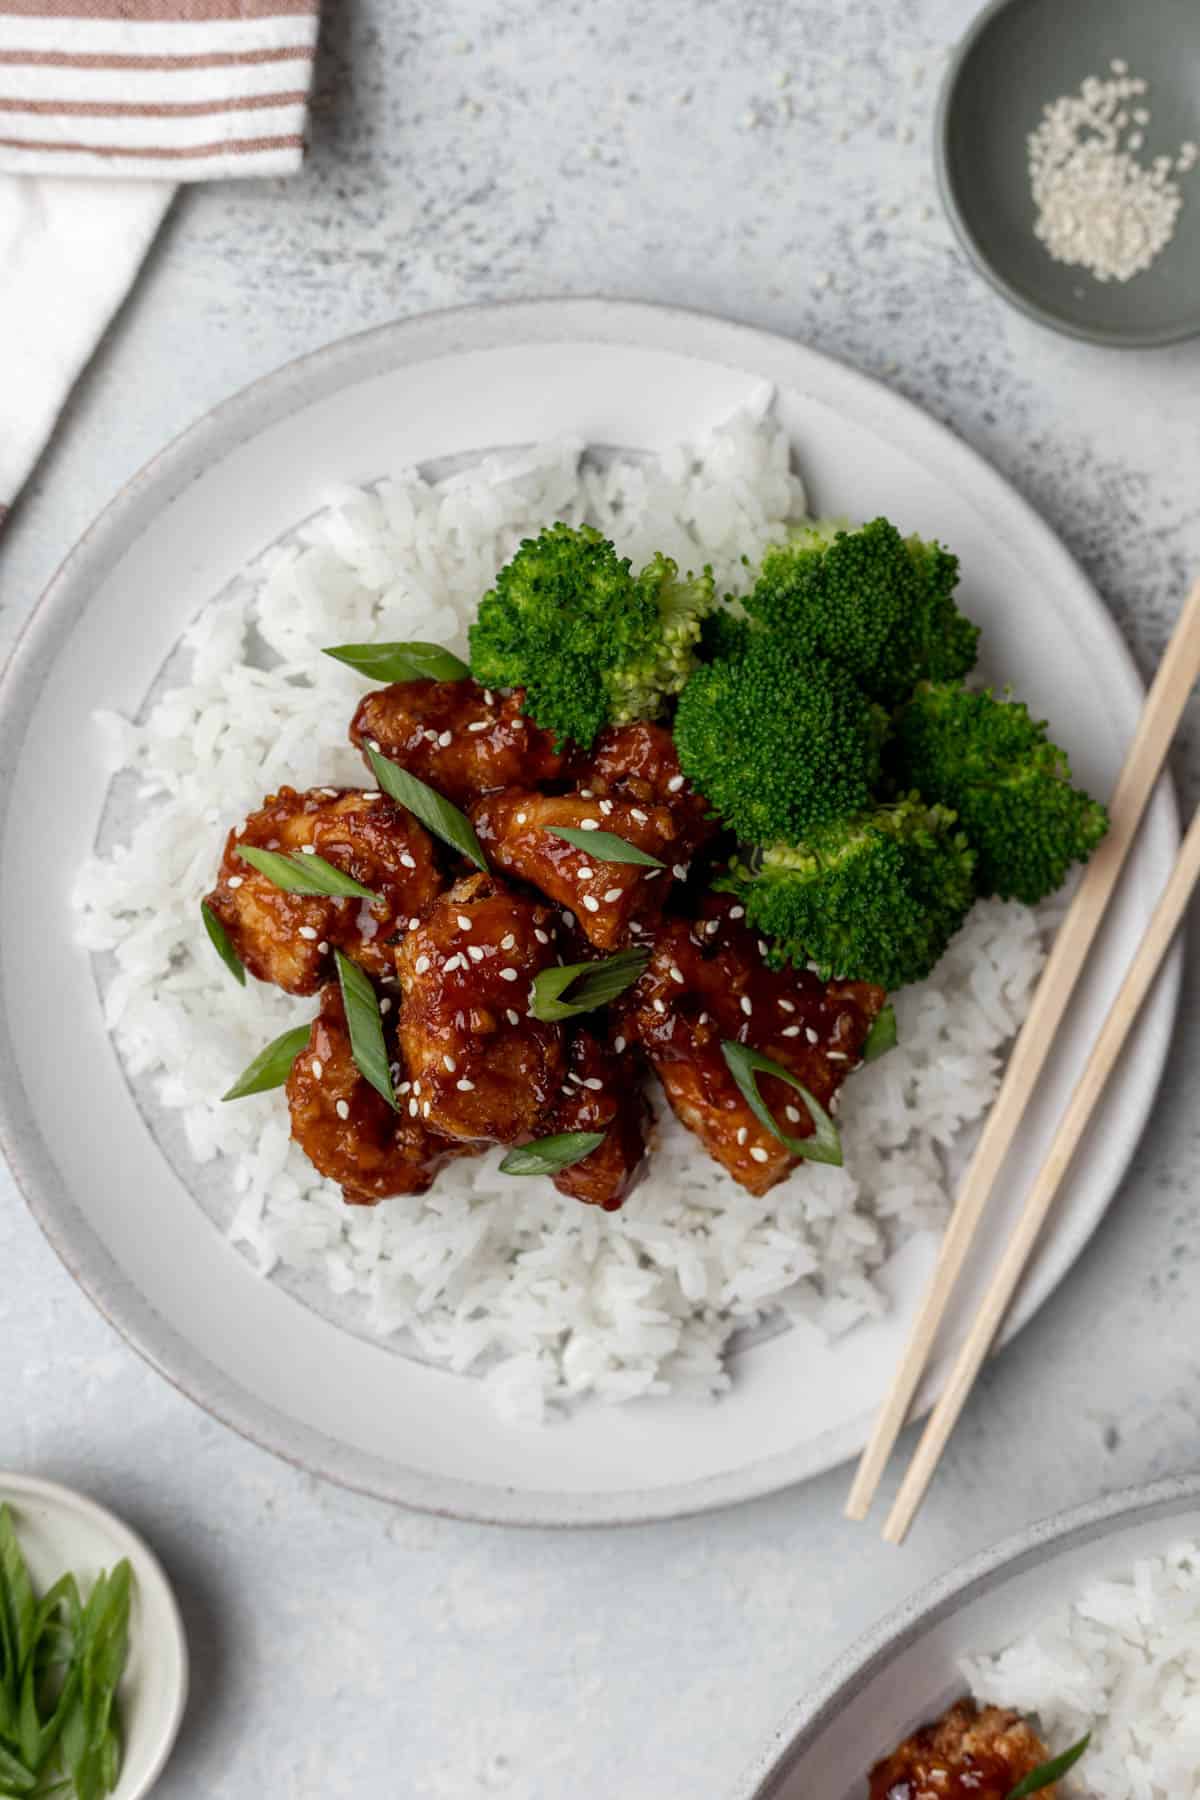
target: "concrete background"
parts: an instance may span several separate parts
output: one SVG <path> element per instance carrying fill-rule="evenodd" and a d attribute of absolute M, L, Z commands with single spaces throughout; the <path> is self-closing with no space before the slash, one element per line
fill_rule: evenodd
<path fill-rule="evenodd" d="M 319 69 L 312 158 L 300 180 L 193 189 L 178 200 L 137 287 L 80 387 L 0 547 L 0 650 L 5 650 L 59 559 L 121 482 L 176 432 L 235 388 L 293 356 L 363 326 L 446 304 L 544 294 L 607 292 L 696 305 L 793 335 L 891 380 L 991 458 L 1053 523 L 1094 579 L 1147 672 L 1200 559 L 1200 346 L 1120 356 L 1055 337 L 1006 309 L 954 249 L 933 189 L 928 125 L 941 58 L 974 10 L 956 0 L 875 0 L 846 7 L 745 0 L 594 0 L 584 9 L 538 0 L 331 0 Z M 76 1482 L 124 1512 L 156 1544 L 181 1591 L 194 1659 L 194 1696 L 177 1753 L 158 1790 L 165 1800 L 505 1794 L 515 1800 L 722 1795 L 808 1680 L 894 1602 L 967 1553 L 1050 1509 L 1200 1462 L 1200 1222 L 1192 1196 L 1200 1155 L 1192 1084 L 1200 1043 L 1194 958 L 1163 1096 L 1118 1202 L 1062 1292 L 981 1382 L 912 1542 L 901 1554 L 839 1518 L 847 1473 L 722 1516 L 606 1535 L 504 1532 L 409 1516 L 317 1483 L 231 1436 L 155 1377 L 91 1310 L 40 1237 L 5 1175 L 0 1183 L 0 1464 Z M 1188 807 L 1200 788 L 1195 716 L 1174 765 Z"/>

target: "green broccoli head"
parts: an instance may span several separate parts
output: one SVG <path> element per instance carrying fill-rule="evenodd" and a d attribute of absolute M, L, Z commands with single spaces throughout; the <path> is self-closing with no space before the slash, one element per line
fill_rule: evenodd
<path fill-rule="evenodd" d="M 561 743 L 569 739 L 587 748 L 605 723 L 655 716 L 683 684 L 695 663 L 703 616 L 715 604 L 711 573 L 681 578 L 671 560 L 659 556 L 635 579 L 628 563 L 597 530 L 560 523 L 523 542 L 481 603 L 470 633 L 471 673 L 486 686 L 525 688 L 525 710 Z"/>
<path fill-rule="evenodd" d="M 715 606 L 715 587 L 710 567 L 698 575 L 681 576 L 674 560 L 657 553 L 635 581 L 640 600 L 649 599 L 655 623 L 640 653 L 606 671 L 606 686 L 609 697 L 609 722 L 619 724 L 660 714 L 665 700 L 679 694 L 698 662 L 698 652 L 704 622 Z"/>
<path fill-rule="evenodd" d="M 921 678 L 952 679 L 966 674 L 975 662 L 978 631 L 958 610 L 953 597 L 958 573 L 958 560 L 936 544 L 905 538 L 885 519 L 880 518 L 852 532 L 832 523 L 803 526 L 765 554 L 756 585 L 743 603 L 756 624 L 782 636 L 800 657 L 820 656 L 835 662 L 854 675 L 870 697 L 889 707 L 901 703 Z"/>
<path fill-rule="evenodd" d="M 772 845 L 749 863 L 736 859 L 718 885 L 739 895 L 750 923 L 772 942 L 772 960 L 815 963 L 824 976 L 866 981 L 891 990 L 928 977 L 968 914 L 975 896 L 973 877 L 974 856 L 950 811 L 911 795 L 890 806 L 818 827 L 796 844 Z"/>
<path fill-rule="evenodd" d="M 926 800 L 952 807 L 977 856 L 976 880 L 979 891 L 1034 904 L 1061 885 L 1072 863 L 1086 860 L 1108 829 L 1106 808 L 1071 783 L 1067 755 L 1047 739 L 1045 722 L 1034 720 L 1023 703 L 994 696 L 993 691 L 971 692 L 957 685 L 922 683 L 898 717 L 895 757 L 899 780 L 918 789 Z"/>
<path fill-rule="evenodd" d="M 771 636 L 755 634 L 741 656 L 701 665 L 682 691 L 674 724 L 675 744 L 683 772 L 743 841 L 758 844 L 797 837 L 809 828 L 865 809 L 878 773 L 887 717 L 865 697 L 847 672 L 819 659 L 799 663 Z"/>
<path fill-rule="evenodd" d="M 701 661 L 731 660 L 741 656 L 749 646 L 751 627 L 745 617 L 727 604 L 717 606 L 702 622 L 698 652 Z"/>

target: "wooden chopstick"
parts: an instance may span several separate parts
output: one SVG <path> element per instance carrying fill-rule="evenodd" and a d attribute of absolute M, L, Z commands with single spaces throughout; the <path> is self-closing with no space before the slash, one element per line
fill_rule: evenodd
<path fill-rule="evenodd" d="M 1200 810 L 1192 821 L 1170 878 L 1065 1111 L 1046 1158 L 1024 1202 L 1023 1209 L 940 1398 L 929 1419 L 884 1528 L 884 1538 L 900 1543 L 909 1529 L 941 1455 L 1010 1302 L 1063 1179 L 1177 929 L 1200 876 Z"/>
<path fill-rule="evenodd" d="M 1191 690 L 1200 674 L 1200 584 L 1198 580 L 1189 594 L 1152 685 L 1110 804 L 1110 830 L 1087 866 L 1071 906 L 1058 933 L 960 1191 L 906 1349 L 861 1460 L 846 1505 L 847 1517 L 865 1519 L 896 1441 L 906 1421 L 935 1340 L 995 1182 L 1056 1037 L 1060 1023 L 1121 872 Z"/>

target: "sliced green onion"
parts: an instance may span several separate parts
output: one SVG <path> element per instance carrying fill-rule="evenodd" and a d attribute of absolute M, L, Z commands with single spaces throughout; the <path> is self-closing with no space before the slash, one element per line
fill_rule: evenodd
<path fill-rule="evenodd" d="M 364 886 L 317 854 L 280 853 L 252 846 L 240 845 L 237 850 L 239 856 L 266 876 L 283 891 L 309 896 L 340 897 L 358 897 L 377 902 L 379 895 Z"/>
<path fill-rule="evenodd" d="M 433 833 L 484 872 L 489 868 L 473 826 L 464 813 L 432 788 L 368 746 L 370 764 L 383 791 L 392 799 L 407 808 Z"/>
<path fill-rule="evenodd" d="M 388 683 L 425 679 L 455 683 L 469 678 L 470 670 L 462 660 L 440 645 L 418 641 L 372 644 L 352 644 L 324 648 L 323 653 L 373 680 Z"/>
<path fill-rule="evenodd" d="M 731 1040 L 723 1040 L 721 1046 L 725 1061 L 738 1087 L 754 1115 L 793 1155 L 812 1161 L 839 1166 L 844 1162 L 841 1141 L 835 1122 L 804 1085 L 779 1063 L 747 1046 Z M 799 1093 L 809 1113 L 814 1129 L 812 1136 L 802 1138 L 790 1136 L 779 1127 L 759 1092 L 756 1074 L 766 1074 L 782 1081 Z"/>
<path fill-rule="evenodd" d="M 1064 1776 L 1081 1758 L 1090 1744 L 1091 1731 L 1060 1755 L 1038 1766 L 1013 1787 L 1006 1796 L 1006 1800 L 1027 1800 L 1028 1796 L 1038 1793 Z"/>
<path fill-rule="evenodd" d="M 229 1101 L 277 1088 L 285 1083 L 295 1060 L 308 1040 L 311 1026 L 300 1026 L 286 1031 L 266 1046 L 252 1061 L 223 1096 L 222 1101 Z"/>
<path fill-rule="evenodd" d="M 363 970 L 341 951 L 337 949 L 335 956 L 350 1039 L 352 1057 L 359 1071 L 395 1111 L 396 1106 L 378 1001 L 372 983 Z"/>
<path fill-rule="evenodd" d="M 574 1017 L 607 1003 L 639 979 L 649 962 L 649 951 L 644 949 L 628 949 L 604 959 L 550 967 L 542 970 L 533 980 L 532 1016 L 543 1021 L 558 1021 Z"/>
<path fill-rule="evenodd" d="M 206 900 L 201 905 L 202 918 L 208 937 L 220 958 L 239 985 L 245 986 L 246 975 L 244 967 L 222 922 Z"/>
<path fill-rule="evenodd" d="M 897 1046 L 898 1040 L 898 1029 L 894 1005 L 888 1004 L 880 1012 L 870 1026 L 862 1050 L 862 1062 L 867 1063 L 874 1062 Z"/>
<path fill-rule="evenodd" d="M 551 1175 L 589 1155 L 604 1142 L 606 1133 L 588 1132 L 568 1132 L 550 1136 L 513 1149 L 505 1157 L 499 1165 L 500 1172 L 516 1176 Z"/>
<path fill-rule="evenodd" d="M 602 862 L 633 864 L 660 869 L 666 866 L 661 861 L 618 835 L 602 830 L 585 830 L 581 828 L 546 826 L 542 829 L 563 839 L 574 847 L 589 852 Z"/>

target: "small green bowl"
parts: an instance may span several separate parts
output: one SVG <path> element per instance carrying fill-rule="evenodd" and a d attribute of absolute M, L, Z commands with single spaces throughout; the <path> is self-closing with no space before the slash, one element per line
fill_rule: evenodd
<path fill-rule="evenodd" d="M 994 286 L 1019 309 L 1044 324 L 1089 342 L 1116 347 L 1148 347 L 1174 343 L 1200 333 L 1200 166 L 1178 178 L 1183 200 L 1173 238 L 1150 267 L 1124 283 L 1099 281 L 1084 269 L 1055 262 L 1034 234 L 1036 211 L 1030 190 L 1026 141 L 1049 101 L 1077 91 L 1087 75 L 1106 76 L 1115 58 L 1149 83 L 1144 103 L 1151 114 L 1140 159 L 1176 152 L 1184 140 L 1200 141 L 1200 0 L 992 0 L 960 43 L 946 74 L 939 100 L 935 134 L 937 173 L 943 203 L 962 246 Z"/>

